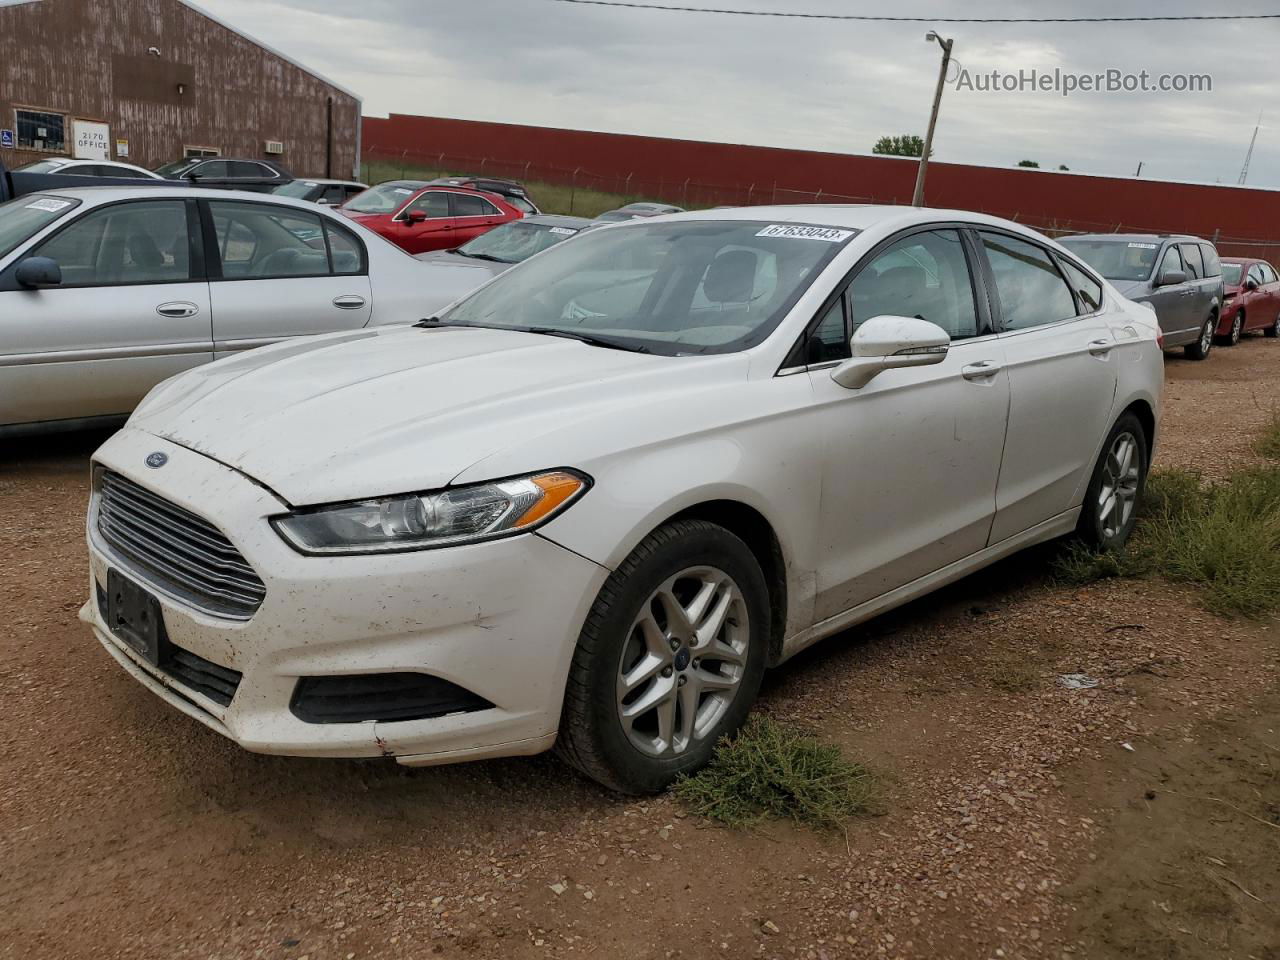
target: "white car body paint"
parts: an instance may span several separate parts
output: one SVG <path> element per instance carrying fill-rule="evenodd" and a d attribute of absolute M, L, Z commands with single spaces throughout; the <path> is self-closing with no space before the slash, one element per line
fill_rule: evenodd
<path fill-rule="evenodd" d="M 534 334 L 484 329 L 372 329 L 276 345 L 192 371 L 157 388 L 94 460 L 208 519 L 225 533 L 267 584 L 267 600 L 253 619 L 230 626 L 159 594 L 173 639 L 211 661 L 245 672 L 243 685 L 228 708 L 180 691 L 113 637 L 92 599 L 81 612 L 105 647 L 155 692 L 252 751 L 364 757 L 384 753 L 411 764 L 535 752 L 555 740 L 567 670 L 585 617 L 604 580 L 652 530 L 688 508 L 723 499 L 754 509 L 771 525 L 785 564 L 786 617 L 773 661 L 1035 542 L 1068 533 L 1075 525 L 1090 473 L 1112 423 L 1127 406 L 1144 403 L 1158 422 L 1163 369 L 1153 315 L 1106 286 L 1098 314 L 1024 331 L 957 340 L 940 364 L 883 371 L 858 391 L 834 384 L 831 363 L 786 369 L 783 362 L 817 311 L 867 253 L 899 230 L 935 222 L 995 226 L 1052 247 L 1052 242 L 1015 224 L 976 214 L 903 208 L 801 206 L 685 213 L 661 220 L 731 219 L 860 229 L 761 344 L 737 353 L 673 357 L 618 352 Z M 290 508 L 482 482 L 561 467 L 585 472 L 594 483 L 586 495 L 535 533 L 466 546 L 378 556 L 303 557 L 286 546 L 265 519 Z M 416 669 L 454 680 L 498 705 L 493 709 L 422 722 L 319 725 L 304 724 L 288 712 L 289 693 L 299 675 Z M 89 541 L 94 581 L 120 560 L 100 541 L 90 506 Z M 154 450 L 170 455 L 163 471 L 146 470 L 142 460 Z"/>

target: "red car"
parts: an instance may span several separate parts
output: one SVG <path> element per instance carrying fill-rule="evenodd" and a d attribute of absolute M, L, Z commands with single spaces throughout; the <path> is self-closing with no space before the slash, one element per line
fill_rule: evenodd
<path fill-rule="evenodd" d="M 501 224 L 524 217 L 522 211 L 497 194 L 453 186 L 432 186 L 419 181 L 389 181 L 358 194 L 338 208 L 340 212 L 386 238 L 412 254 L 455 248 Z"/>
<path fill-rule="evenodd" d="M 1224 301 L 1217 333 L 1225 345 L 1236 345 L 1244 333 L 1262 329 L 1268 337 L 1280 337 L 1280 277 L 1270 263 L 1258 259 L 1225 257 L 1221 261 L 1224 286 Z"/>

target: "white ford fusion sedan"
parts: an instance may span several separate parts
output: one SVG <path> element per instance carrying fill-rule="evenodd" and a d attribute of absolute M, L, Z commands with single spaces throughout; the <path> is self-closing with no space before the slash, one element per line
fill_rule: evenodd
<path fill-rule="evenodd" d="M 154 389 L 124 428 L 95 454 L 88 526 L 91 596 L 80 614 L 122 668 L 176 708 L 254 752 L 339 757 L 388 756 L 410 766 L 536 752 L 557 746 L 568 761 L 606 785 L 628 792 L 655 791 L 708 760 L 717 739 L 743 722 L 766 670 L 815 642 L 1036 542 L 1071 534 L 1115 548 L 1129 536 L 1157 435 L 1163 365 L 1156 319 L 1051 241 L 1015 224 L 970 213 L 889 207 L 794 206 L 684 213 L 595 231 L 533 257 L 418 327 L 368 329 L 279 344 L 187 371 Z"/>

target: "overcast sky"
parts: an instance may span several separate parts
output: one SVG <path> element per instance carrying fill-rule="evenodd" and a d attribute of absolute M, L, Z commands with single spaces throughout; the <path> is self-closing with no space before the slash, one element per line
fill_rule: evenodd
<path fill-rule="evenodd" d="M 407 113 L 867 154 L 881 134 L 924 133 L 941 52 L 922 38 L 929 24 L 866 24 L 655 12 L 576 6 L 540 0 L 198 0 L 201 6 L 364 96 L 366 114 Z M 1248 183 L 1280 188 L 1280 105 L 1276 105 L 1279 22 L 1037 25 L 937 25 L 956 41 L 955 57 L 973 75 L 996 70 L 1132 71 L 1211 74 L 1213 92 L 1169 94 L 982 92 L 946 88 L 935 146 L 937 160 L 1002 165 L 1033 158 L 1043 166 L 1110 175 L 1131 175 L 1142 160 L 1144 177 L 1236 183 L 1259 112 L 1265 110 Z M 1276 5 L 1262 0 L 1231 0 L 1227 6 L 1188 1 L 1083 0 L 1067 5 L 1011 0 L 912 0 L 904 4 L 849 0 L 729 0 L 709 5 L 818 12 L 922 14 L 945 11 L 971 16 L 1122 15 L 1274 12 Z"/>

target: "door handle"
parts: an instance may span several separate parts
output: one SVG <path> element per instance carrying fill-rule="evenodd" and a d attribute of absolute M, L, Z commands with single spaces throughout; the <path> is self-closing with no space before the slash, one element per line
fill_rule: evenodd
<path fill-rule="evenodd" d="M 334 298 L 332 302 L 337 308 L 349 310 L 358 309 L 364 306 L 366 302 L 365 298 L 355 295 L 342 295 Z"/>
<path fill-rule="evenodd" d="M 162 303 L 156 307 L 156 312 L 160 315 L 169 318 L 186 318 L 194 316 L 200 311 L 195 303 L 180 301 Z"/>
<path fill-rule="evenodd" d="M 962 367 L 961 374 L 964 379 L 971 381 L 985 380 L 995 376 L 1003 369 L 1003 365 L 996 362 L 987 360 L 973 363 Z"/>
<path fill-rule="evenodd" d="M 1107 356 L 1117 345 L 1115 341 L 1110 339 L 1099 339 L 1088 342 L 1088 351 L 1095 356 Z"/>

